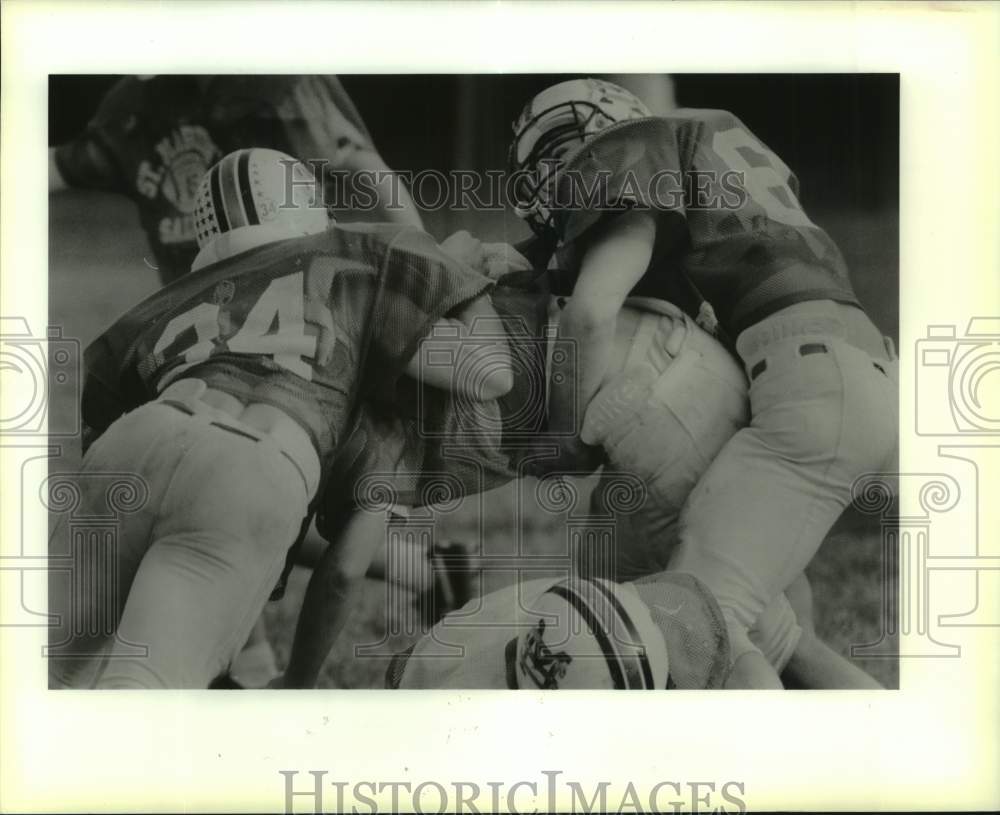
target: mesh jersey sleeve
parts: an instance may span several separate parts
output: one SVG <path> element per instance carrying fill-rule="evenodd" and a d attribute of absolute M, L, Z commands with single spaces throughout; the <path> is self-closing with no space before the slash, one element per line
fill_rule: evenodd
<path fill-rule="evenodd" d="M 397 379 L 416 351 L 419 343 L 430 332 L 436 321 L 487 293 L 494 285 L 489 279 L 461 265 L 441 250 L 430 236 L 420 230 L 405 228 L 399 231 L 392 240 L 382 261 L 383 265 L 379 291 L 372 313 L 372 337 L 368 360 L 369 370 L 378 371 L 382 395 L 392 394 Z"/>
<path fill-rule="evenodd" d="M 81 403 L 81 411 L 84 427 L 83 452 L 120 416 L 140 405 L 149 398 L 148 390 L 135 369 L 127 364 L 140 322 L 131 319 L 131 314 L 124 317 L 87 347 L 84 357 L 85 374 Z"/>
<path fill-rule="evenodd" d="M 101 138 L 89 129 L 72 141 L 56 147 L 54 154 L 56 166 L 67 186 L 115 192 L 120 191 L 123 186 Z"/>
<path fill-rule="evenodd" d="M 622 123 L 605 130 L 570 158 L 560 178 L 556 192 L 556 227 L 563 245 L 572 243 L 602 218 L 632 208 L 639 208 L 684 214 L 685 204 L 683 170 L 676 130 L 661 119 L 645 119 L 639 121 Z"/>
<path fill-rule="evenodd" d="M 637 593 L 649 609 L 652 619 L 662 632 L 668 653 L 669 663 L 668 688 L 687 689 L 714 689 L 723 687 L 728 675 L 730 655 L 729 638 L 721 610 L 709 590 L 693 576 L 679 572 L 663 572 L 634 582 Z"/>

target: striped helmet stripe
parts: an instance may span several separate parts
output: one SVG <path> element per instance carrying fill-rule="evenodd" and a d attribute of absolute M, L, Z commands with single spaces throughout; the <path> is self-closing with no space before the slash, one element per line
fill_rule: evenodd
<path fill-rule="evenodd" d="M 241 154 L 248 151 L 242 150 L 228 155 L 219 163 L 219 172 L 222 196 L 226 208 L 231 230 L 248 225 L 248 220 L 243 208 L 243 202 L 237 182 L 237 169 L 238 159 Z"/>
<path fill-rule="evenodd" d="M 607 635 L 603 621 L 599 620 L 594 611 L 576 591 L 572 590 L 563 583 L 559 583 L 548 590 L 566 600 L 581 616 L 594 635 L 607 663 L 615 689 L 628 689 L 624 667 Z"/>
<path fill-rule="evenodd" d="M 230 229 L 230 224 L 228 216 L 223 200 L 220 181 L 220 173 L 221 161 L 210 169 L 210 187 L 212 208 L 214 211 L 220 233 L 227 233 Z"/>
<path fill-rule="evenodd" d="M 248 148 L 240 152 L 237 163 L 237 186 L 241 193 L 244 212 L 250 225 L 258 225 L 260 221 L 254 200 L 249 175 L 249 164 L 251 152 Z"/>
<path fill-rule="evenodd" d="M 617 596 L 599 581 L 591 581 L 614 607 L 618 616 L 624 623 L 630 643 L 636 644 L 639 666 L 644 682 L 639 686 L 654 690 L 655 684 L 651 666 L 639 632 L 627 611 L 621 603 Z"/>

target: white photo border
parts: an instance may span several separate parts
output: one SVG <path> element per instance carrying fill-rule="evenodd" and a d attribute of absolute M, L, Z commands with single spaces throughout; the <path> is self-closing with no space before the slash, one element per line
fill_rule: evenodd
<path fill-rule="evenodd" d="M 998 604 L 995 556 L 985 551 L 974 625 L 949 628 L 948 635 L 961 649 L 961 658 L 902 659 L 899 692 L 707 693 L 640 695 L 348 691 L 212 693 L 208 692 L 108 693 L 48 692 L 39 651 L 45 629 L 0 627 L 0 809 L 7 811 L 284 811 L 285 771 L 299 771 L 295 789 L 309 789 L 311 769 L 327 771 L 326 782 L 536 782 L 538 800 L 523 787 L 514 801 L 522 811 L 545 810 L 543 769 L 583 783 L 611 780 L 609 799 L 618 803 L 628 782 L 640 790 L 661 782 L 741 782 L 740 799 L 751 809 L 988 809 L 1000 806 Z M 936 474 L 953 445 L 979 449 L 966 496 L 999 495 L 990 451 L 1000 438 L 936 438 L 916 435 L 916 347 L 931 325 L 955 325 L 961 336 L 972 317 L 1000 317 L 1000 287 L 996 192 L 1000 181 L 996 35 L 1000 12 L 997 4 L 721 3 L 274 3 L 254 2 L 62 3 L 13 1 L 2 4 L 2 313 L 23 317 L 35 331 L 47 324 L 47 75 L 55 73 L 447 73 L 611 71 L 664 72 L 884 72 L 900 74 L 901 387 L 902 473 Z M 6 487 L 19 479 L 12 443 L 0 445 L 4 494 L 0 525 L 4 563 L 18 554 L 22 535 L 45 535 L 44 509 L 23 517 Z M 992 509 L 973 510 L 947 520 L 946 535 L 984 541 L 1000 538 Z M 935 578 L 943 605 L 931 615 L 956 616 L 973 605 L 960 565 Z M 903 515 L 919 513 L 922 497 L 904 484 Z M 302 797 L 295 807 L 311 812 L 311 800 Z M 901 643 L 924 634 L 902 632 Z"/>

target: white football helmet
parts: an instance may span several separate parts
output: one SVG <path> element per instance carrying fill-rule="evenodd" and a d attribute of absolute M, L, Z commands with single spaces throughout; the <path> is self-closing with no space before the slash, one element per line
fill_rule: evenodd
<path fill-rule="evenodd" d="M 553 182 L 568 156 L 601 131 L 618 122 L 649 117 L 654 115 L 641 100 L 629 91 L 612 83 L 595 79 L 580 79 L 561 82 L 537 94 L 524 108 L 513 126 L 514 138 L 510 146 L 508 160 L 510 171 L 517 176 L 515 212 L 528 223 L 537 234 L 544 234 L 552 228 L 552 217 L 548 204 Z"/>
<path fill-rule="evenodd" d="M 331 218 L 321 200 L 322 192 L 321 184 L 305 164 L 282 152 L 265 148 L 250 148 L 231 152 L 214 165 L 202 178 L 197 192 L 195 214 L 196 236 L 200 251 L 193 264 L 196 269 L 261 244 L 322 232 L 328 228 Z"/>
<path fill-rule="evenodd" d="M 508 647 L 517 652 L 509 655 L 514 675 L 508 677 L 508 684 L 525 689 L 666 689 L 669 672 L 669 659 L 663 635 L 633 585 L 602 580 L 573 577 L 555 583 L 533 603 L 524 620 L 526 628 Z"/>

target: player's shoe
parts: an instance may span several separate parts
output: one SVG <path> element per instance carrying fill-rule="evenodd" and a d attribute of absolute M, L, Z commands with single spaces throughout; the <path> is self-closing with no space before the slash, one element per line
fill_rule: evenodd
<path fill-rule="evenodd" d="M 273 650 L 268 640 L 262 639 L 240 651 L 230 666 L 229 672 L 234 681 L 242 687 L 251 689 L 264 688 L 280 673 L 278 669 Z"/>
<path fill-rule="evenodd" d="M 228 671 L 217 676 L 209 685 L 209 689 L 224 689 L 228 690 L 237 689 L 246 689 L 245 686 L 241 685 Z"/>

